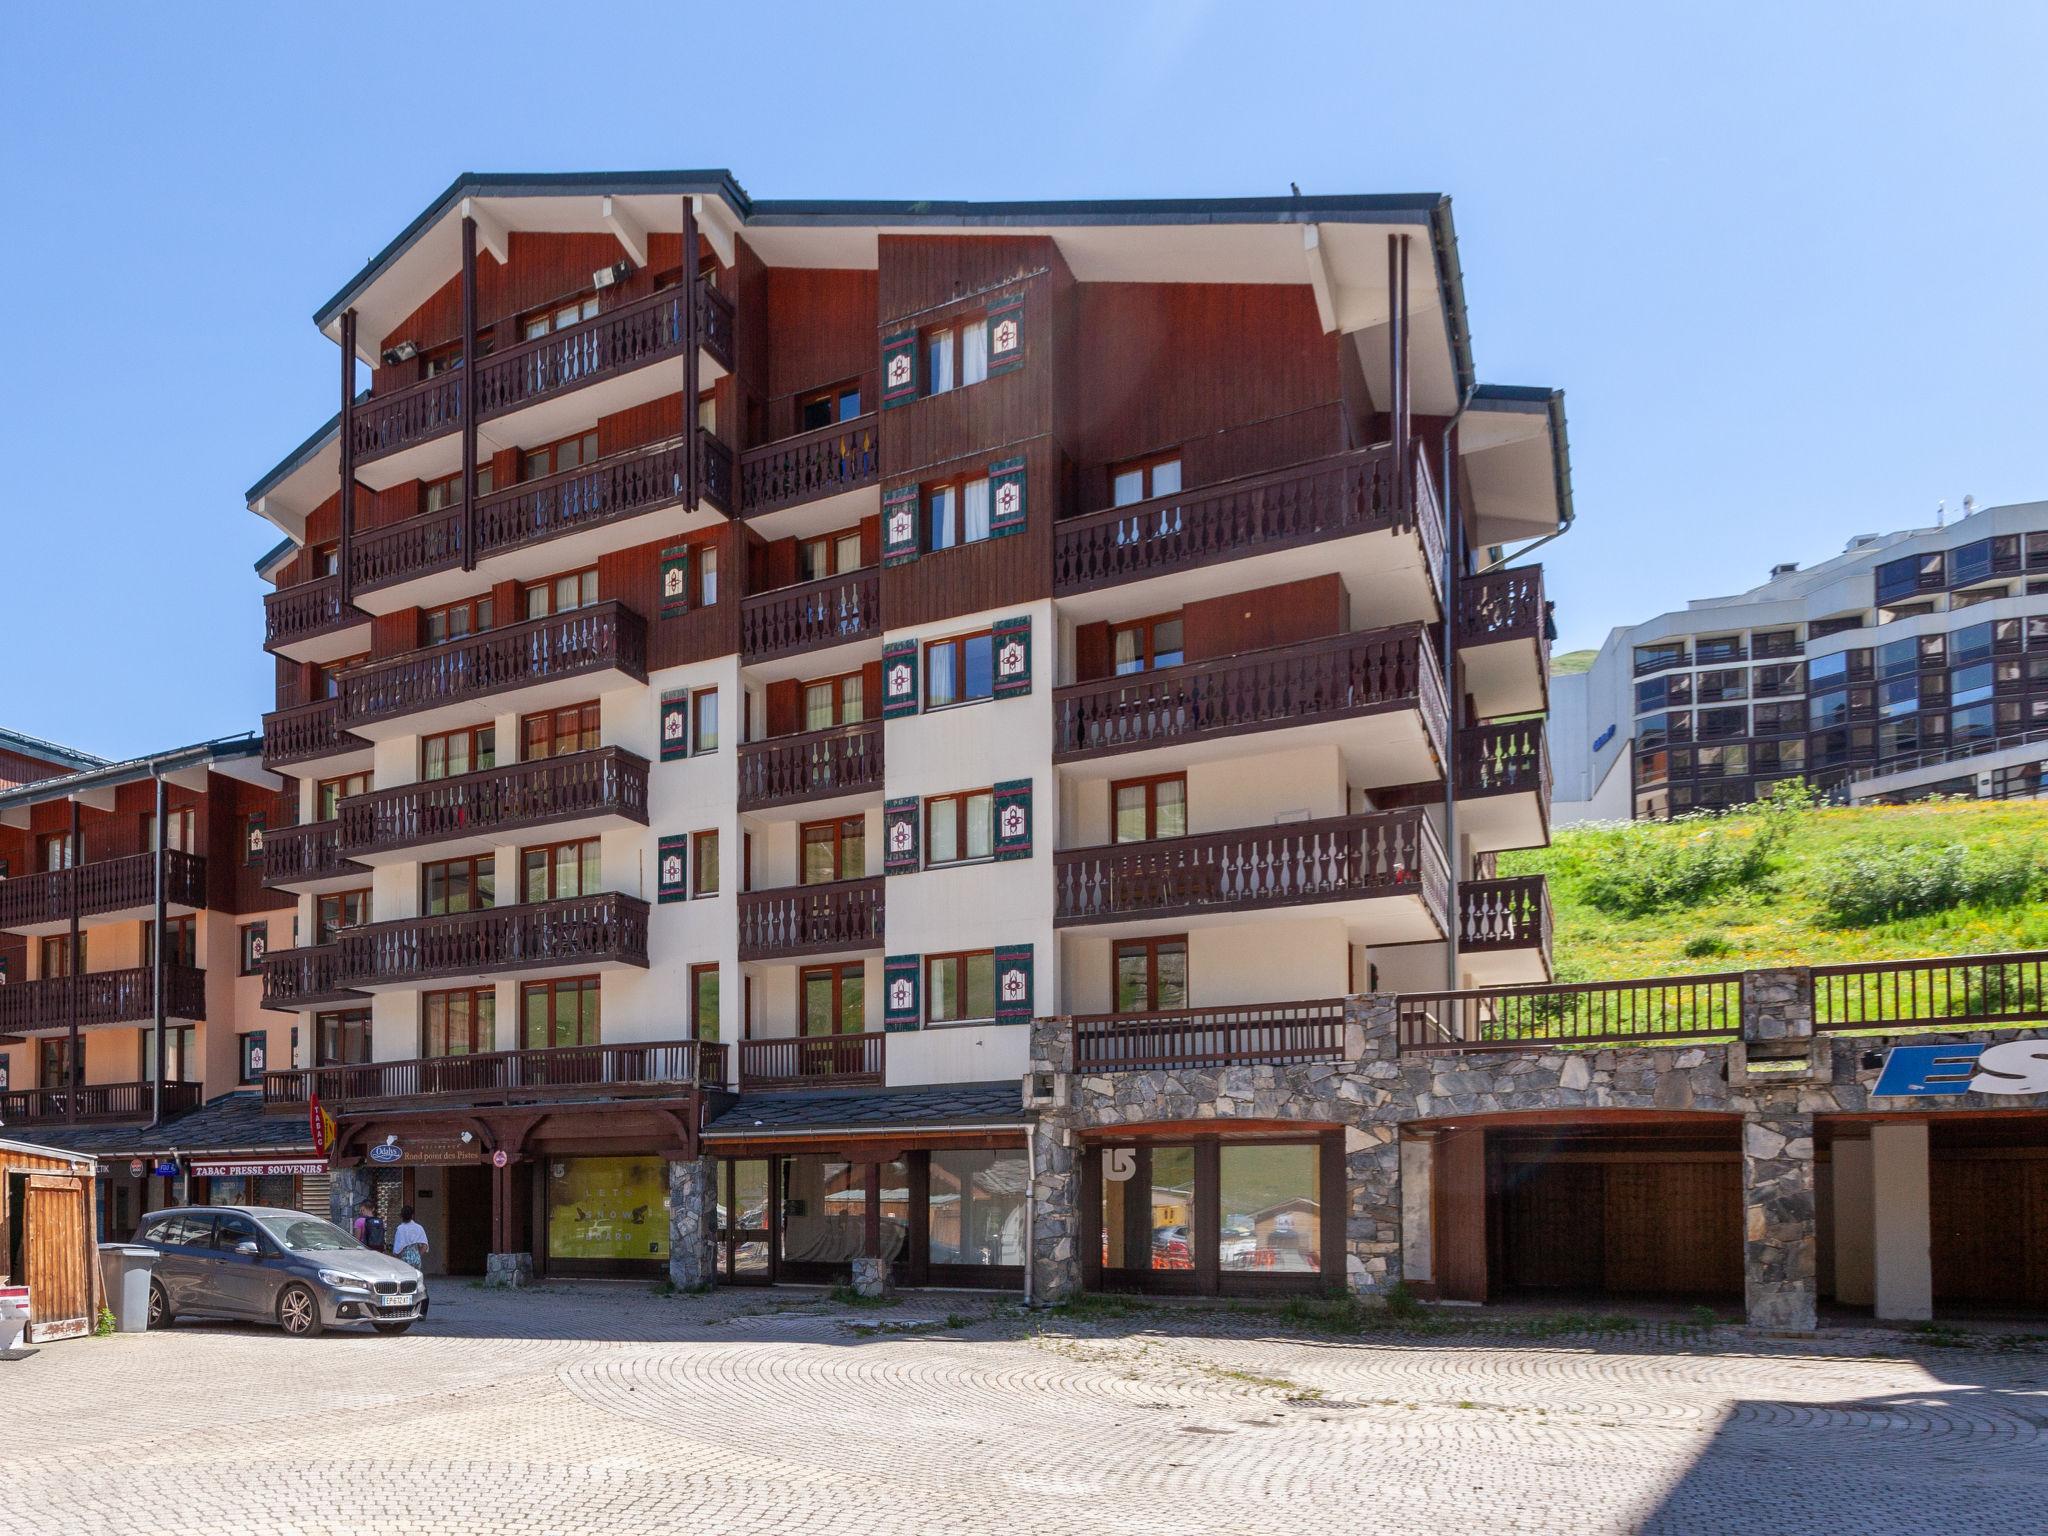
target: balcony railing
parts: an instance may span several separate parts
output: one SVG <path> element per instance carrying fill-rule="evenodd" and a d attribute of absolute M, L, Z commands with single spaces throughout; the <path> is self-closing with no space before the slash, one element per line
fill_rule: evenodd
<path fill-rule="evenodd" d="M 1545 878 L 1539 875 L 1464 881 L 1459 888 L 1459 949 L 1463 952 L 1491 952 L 1537 948 L 1547 959 L 1551 951 L 1553 916 Z"/>
<path fill-rule="evenodd" d="M 740 459 L 740 513 L 749 517 L 817 500 L 878 483 L 879 457 L 875 415 L 869 414 L 745 450 Z"/>
<path fill-rule="evenodd" d="M 277 651 L 284 646 L 369 623 L 368 615 L 342 601 L 338 573 L 272 591 L 265 594 L 266 650 Z"/>
<path fill-rule="evenodd" d="M 80 918 L 150 907 L 155 899 L 156 853 L 141 852 L 80 864 L 73 868 L 20 875 L 0 880 L 0 929 L 67 923 L 75 911 Z M 197 908 L 206 906 L 206 858 L 174 848 L 165 852 L 166 899 L 168 905 Z"/>
<path fill-rule="evenodd" d="M 612 600 L 581 609 L 504 626 L 353 669 L 340 675 L 340 717 L 347 725 L 386 720 L 559 679 L 617 671 L 645 682 L 645 624 L 640 615 Z"/>
<path fill-rule="evenodd" d="M 741 893 L 738 899 L 738 953 L 742 961 L 881 948 L 883 935 L 884 878 L 876 877 Z"/>
<path fill-rule="evenodd" d="M 1690 655 L 1684 648 L 1637 655 L 1634 664 L 1634 675 L 1638 677 L 1668 669 L 1691 665 Z"/>
<path fill-rule="evenodd" d="M 338 877 L 367 874 L 367 868 L 344 856 L 340 847 L 338 822 L 331 820 L 270 829 L 264 839 L 264 885 L 281 887 Z"/>
<path fill-rule="evenodd" d="M 1480 646 L 1515 640 L 1544 641 L 1546 616 L 1542 566 L 1498 570 L 1462 578 L 1458 584 L 1457 636 L 1460 646 Z"/>
<path fill-rule="evenodd" d="M 361 465 L 456 430 L 462 423 L 468 375 L 475 373 L 480 422 L 680 353 L 686 338 L 681 286 L 663 290 L 568 327 L 479 360 L 475 368 L 456 368 L 409 386 L 359 402 L 351 411 L 355 460 Z M 728 370 L 732 365 L 732 303 L 701 277 L 695 284 L 699 343 Z"/>
<path fill-rule="evenodd" d="M 1343 1060 L 1344 1000 L 1331 1000 L 1144 1013 L 1074 1017 L 1074 1070 L 1080 1074 L 1135 1070 L 1184 1070 L 1270 1063 L 1292 1063 Z"/>
<path fill-rule="evenodd" d="M 598 895 L 372 923 L 344 931 L 336 941 L 339 956 L 337 980 L 348 987 L 470 976 L 545 967 L 609 963 L 647 966 L 648 904 L 617 892 Z"/>
<path fill-rule="evenodd" d="M 739 748 L 737 807 L 743 811 L 859 793 L 880 793 L 883 787 L 883 729 L 880 720 L 773 738 Z"/>
<path fill-rule="evenodd" d="M 882 1085 L 885 1080 L 886 1033 L 872 1033 L 772 1038 L 743 1041 L 738 1044 L 739 1086 L 741 1093 Z"/>
<path fill-rule="evenodd" d="M 1551 796 L 1552 774 L 1542 720 L 1524 720 L 1471 727 L 1461 730 L 1457 738 L 1458 794 L 1469 797 L 1534 792 L 1547 804 Z"/>
<path fill-rule="evenodd" d="M 326 698 L 282 708 L 263 717 L 263 758 L 266 766 L 273 767 L 335 756 L 358 749 L 367 750 L 370 743 L 341 728 L 338 699 Z"/>
<path fill-rule="evenodd" d="M 1232 559 L 1366 533 L 1418 529 L 1430 545 L 1441 544 L 1441 529 L 1419 530 L 1414 506 L 1402 504 L 1392 451 L 1382 446 L 1060 520 L 1054 531 L 1054 591 L 1065 596 L 1201 567 Z"/>
<path fill-rule="evenodd" d="M 320 1004 L 361 1000 L 365 995 L 346 986 L 340 978 L 341 957 L 338 943 L 268 950 L 263 962 L 263 1008 L 287 1010 Z"/>
<path fill-rule="evenodd" d="M 1435 829 L 1421 810 L 1408 809 L 1058 852 L 1054 859 L 1056 925 L 1231 912 L 1387 896 L 1419 896 L 1441 929 L 1446 918 L 1447 868 Z"/>
<path fill-rule="evenodd" d="M 674 1097 L 725 1082 L 726 1047 L 712 1042 L 665 1041 L 629 1044 L 539 1048 L 266 1073 L 263 1084 L 265 1110 L 282 1113 L 302 1110 L 314 1095 L 328 1111 L 340 1113 L 418 1100 L 529 1101 L 574 1097 Z"/>
<path fill-rule="evenodd" d="M 71 1088 L 39 1088 L 0 1092 L 0 1123 L 15 1124 L 43 1122 L 113 1123 L 149 1120 L 156 1108 L 155 1084 L 147 1082 L 94 1084 Z M 161 1112 L 166 1117 L 193 1109 L 202 1101 L 200 1084 L 169 1080 L 162 1085 Z"/>
<path fill-rule="evenodd" d="M 0 985 L 0 1034 L 55 1031 L 69 1028 L 75 1000 L 77 1025 L 84 1028 L 137 1023 L 154 1018 L 153 970 L 149 966 Z M 186 1022 L 205 1019 L 205 970 L 178 964 L 167 964 L 164 969 L 166 1016 Z"/>
<path fill-rule="evenodd" d="M 833 576 L 748 596 L 741 602 L 741 652 L 743 661 L 754 663 L 880 636 L 880 573 L 872 568 L 844 575 Z"/>
<path fill-rule="evenodd" d="M 377 853 L 606 815 L 645 825 L 647 821 L 647 760 L 614 746 L 557 757 L 494 767 L 459 776 L 372 791 L 342 801 L 337 823 L 340 846 L 350 854 Z"/>
<path fill-rule="evenodd" d="M 1401 1052 L 1536 1050 L 1555 1044 L 1588 1045 L 1649 1043 L 1737 1035 L 1741 1029 L 1742 979 L 1739 972 L 1576 984 L 1551 983 L 1470 991 L 1404 994 L 1399 998 L 1398 1047 Z"/>
<path fill-rule="evenodd" d="M 1063 758 L 1110 754 L 1250 731 L 1297 726 L 1403 708 L 1419 708 L 1430 740 L 1441 762 L 1446 708 L 1434 647 L 1422 626 L 1412 625 L 1316 640 L 1227 658 L 1111 677 L 1058 689 L 1055 704 L 1055 756 Z"/>

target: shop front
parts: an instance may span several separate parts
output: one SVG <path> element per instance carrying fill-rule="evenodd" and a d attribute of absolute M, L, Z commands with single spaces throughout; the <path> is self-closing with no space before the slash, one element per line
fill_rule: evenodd
<path fill-rule="evenodd" d="M 570 1277 L 656 1276 L 666 1273 L 670 1252 L 670 1199 L 668 1162 L 656 1154 L 639 1156 L 546 1156 L 540 1192 L 543 1203 L 544 1273 Z"/>

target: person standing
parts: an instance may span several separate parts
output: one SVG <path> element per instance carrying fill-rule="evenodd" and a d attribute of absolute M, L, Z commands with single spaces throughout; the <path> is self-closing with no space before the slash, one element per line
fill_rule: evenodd
<path fill-rule="evenodd" d="M 425 1258 L 429 1245 L 428 1237 L 423 1226 L 416 1221 L 414 1206 L 406 1205 L 401 1210 L 401 1219 L 393 1236 L 392 1247 L 395 1254 L 416 1270 L 423 1270 Z"/>

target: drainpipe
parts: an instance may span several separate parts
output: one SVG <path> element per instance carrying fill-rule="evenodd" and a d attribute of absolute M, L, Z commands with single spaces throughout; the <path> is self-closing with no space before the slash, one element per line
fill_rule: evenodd
<path fill-rule="evenodd" d="M 154 851 L 154 935 L 152 973 L 154 1052 L 155 1063 L 151 1088 L 152 1111 L 149 1129 L 155 1129 L 163 1119 L 163 1092 L 166 1076 L 167 999 L 165 993 L 165 968 L 167 905 L 167 783 L 160 770 L 153 770 L 156 847 Z"/>
<path fill-rule="evenodd" d="M 1026 1123 L 1027 1195 L 1025 1214 L 1024 1304 L 1028 1310 L 1033 1306 L 1035 1291 L 1035 1243 L 1036 1121 L 1035 1116 Z"/>
<path fill-rule="evenodd" d="M 1478 385 L 1468 385 L 1445 430 L 1441 457 L 1443 466 L 1441 494 L 1444 520 L 1442 597 L 1443 607 L 1443 664 L 1447 711 L 1444 793 L 1445 849 L 1448 867 L 1447 931 L 1445 989 L 1458 991 L 1461 867 L 1457 825 L 1457 742 L 1462 703 L 1458 680 L 1456 637 L 1460 559 L 1460 521 L 1456 508 L 1454 439 Z"/>

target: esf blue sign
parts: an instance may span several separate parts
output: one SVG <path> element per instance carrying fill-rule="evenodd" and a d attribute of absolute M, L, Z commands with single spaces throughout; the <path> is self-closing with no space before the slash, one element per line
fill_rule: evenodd
<path fill-rule="evenodd" d="M 2037 1037 L 1989 1044 L 1965 1043 L 1891 1046 L 1871 1095 L 1875 1097 L 1955 1096 L 1970 1093 L 2009 1095 L 2048 1093 L 2048 1039 Z"/>

